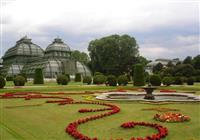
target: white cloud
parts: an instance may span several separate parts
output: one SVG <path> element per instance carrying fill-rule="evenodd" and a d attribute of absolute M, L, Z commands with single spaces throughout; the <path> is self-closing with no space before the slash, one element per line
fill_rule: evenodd
<path fill-rule="evenodd" d="M 138 1 L 134 0 L 47 0 L 12 0 L 1 8 L 2 23 L 3 29 L 3 40 L 5 35 L 12 35 L 15 40 L 9 40 L 9 36 L 5 39 L 11 41 L 13 45 L 17 39 L 27 34 L 32 37 L 33 41 L 41 43 L 42 47 L 44 48 L 50 43 L 52 38 L 56 36 L 61 32 L 65 34 L 69 34 L 74 37 L 76 36 L 83 37 L 80 42 L 74 41 L 70 42 L 67 37 L 63 39 L 73 45 L 74 49 L 87 50 L 86 46 L 90 40 L 97 36 L 100 36 L 117 33 L 138 32 L 143 33 L 170 27 L 176 28 L 182 27 L 187 28 L 195 23 L 199 24 L 199 9 L 198 0 L 176 0 L 175 2 L 171 0 L 150 0 L 152 1 L 142 0 Z M 162 43 L 158 44 L 153 41 L 148 42 L 148 41 L 140 45 L 141 47 L 140 51 L 144 56 L 148 56 L 152 55 L 151 58 L 156 58 L 167 51 L 171 51 Z M 176 38 L 176 42 L 196 42 L 196 37 L 184 36 L 181 35 Z M 3 48 L 8 48 L 12 46 L 7 46 Z"/>

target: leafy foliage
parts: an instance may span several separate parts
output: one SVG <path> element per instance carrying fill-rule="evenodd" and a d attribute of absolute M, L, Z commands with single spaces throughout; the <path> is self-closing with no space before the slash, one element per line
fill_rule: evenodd
<path fill-rule="evenodd" d="M 134 79 L 133 77 L 134 81 L 134 85 L 137 86 L 144 86 L 145 84 L 144 69 L 143 65 L 139 64 L 137 64 L 136 66 L 135 64 L 134 71 Z"/>
<path fill-rule="evenodd" d="M 15 86 L 24 86 L 26 81 L 24 77 L 19 75 L 17 75 L 14 79 L 13 81 Z"/>
<path fill-rule="evenodd" d="M 155 74 L 151 76 L 150 77 L 150 81 L 151 85 L 156 86 L 160 86 L 161 84 L 161 79 L 159 75 Z"/>
<path fill-rule="evenodd" d="M 100 75 L 95 75 L 93 79 L 93 84 L 104 84 L 106 81 L 106 77 L 102 74 Z"/>
<path fill-rule="evenodd" d="M 76 73 L 75 76 L 75 82 L 81 82 L 82 78 L 81 79 L 81 74 L 80 73 Z"/>
<path fill-rule="evenodd" d="M 62 85 L 67 85 L 69 81 L 68 77 L 65 75 L 58 75 L 56 80 L 59 85 L 61 84 Z"/>
<path fill-rule="evenodd" d="M 178 85 L 182 85 L 183 83 L 183 78 L 181 77 L 175 77 L 174 80 L 173 84 Z"/>
<path fill-rule="evenodd" d="M 110 76 L 107 76 L 107 82 L 109 86 L 116 86 L 117 84 L 117 80 L 116 76 L 112 75 L 108 75 Z"/>
<path fill-rule="evenodd" d="M 163 66 L 163 64 L 160 63 L 156 64 L 153 68 L 153 72 L 156 73 L 160 72 L 162 70 Z"/>
<path fill-rule="evenodd" d="M 164 85 L 169 86 L 172 84 L 173 84 L 173 78 L 171 77 L 164 77 L 162 81 Z"/>
<path fill-rule="evenodd" d="M 37 68 L 35 69 L 34 80 L 34 84 L 44 84 L 44 82 L 43 73 L 41 68 Z"/>
<path fill-rule="evenodd" d="M 83 76 L 83 83 L 87 83 L 88 85 L 91 84 L 92 80 L 93 79 L 89 76 L 85 76 L 84 78 Z"/>
<path fill-rule="evenodd" d="M 124 85 L 125 87 L 128 83 L 128 77 L 125 75 L 120 75 L 118 78 L 118 84 L 120 85 Z"/>
<path fill-rule="evenodd" d="M 189 77 L 187 80 L 187 85 L 194 85 L 194 78 L 193 77 Z"/>
<path fill-rule="evenodd" d="M 135 61 L 135 58 L 138 57 L 138 46 L 134 37 L 130 37 L 129 35 L 121 35 L 123 36 L 117 35 L 110 35 L 112 36 L 102 37 L 104 38 L 94 40 L 89 43 L 89 45 L 88 49 L 91 60 L 91 67 L 93 72 L 97 71 L 101 72 L 105 74 L 110 74 L 117 75 L 121 74 L 130 70 Z"/>
<path fill-rule="evenodd" d="M 81 52 L 77 50 L 73 51 L 72 51 L 71 55 L 72 59 L 74 59 L 75 60 L 83 63 L 86 64 L 89 62 L 89 57 L 85 52 Z"/>
<path fill-rule="evenodd" d="M 5 81 L 4 77 L 0 76 L 0 89 L 4 87 L 6 85 L 6 81 Z"/>

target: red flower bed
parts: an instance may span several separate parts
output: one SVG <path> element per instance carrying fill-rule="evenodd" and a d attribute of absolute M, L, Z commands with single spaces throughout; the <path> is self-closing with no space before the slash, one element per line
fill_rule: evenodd
<path fill-rule="evenodd" d="M 99 102 L 93 102 L 77 101 L 73 101 L 73 99 L 71 98 L 59 96 L 46 96 L 39 93 L 35 94 L 36 93 L 30 93 L 26 92 L 28 93 L 7 93 L 3 95 L 0 95 L 0 99 L 22 98 L 23 98 L 26 100 L 34 99 L 49 98 L 60 99 L 58 100 L 47 100 L 46 103 L 58 103 L 59 105 L 74 104 L 94 104 L 104 106 L 104 108 L 92 109 L 79 109 L 79 112 L 82 113 L 92 112 L 107 111 L 108 109 L 108 112 L 104 112 L 100 114 L 90 116 L 76 120 L 73 122 L 69 123 L 65 130 L 66 132 L 77 140 L 98 140 L 100 139 L 96 137 L 92 138 L 83 134 L 78 130 L 78 126 L 82 124 L 89 122 L 87 121 L 92 121 L 98 119 L 112 115 L 117 113 L 120 112 L 120 108 L 117 106 L 112 104 Z M 122 123 L 121 127 L 126 128 L 132 128 L 137 125 L 140 126 L 144 126 L 153 128 L 158 130 L 158 133 L 150 136 L 147 136 L 144 138 L 137 137 L 139 138 L 133 137 L 129 139 L 132 140 L 159 140 L 165 137 L 168 133 L 167 128 L 157 124 L 148 123 L 144 122 L 128 122 L 123 124 Z M 119 138 L 121 139 L 115 139 L 118 140 L 123 140 L 123 138 Z M 111 137 L 110 140 L 113 140 Z"/>
<path fill-rule="evenodd" d="M 171 113 L 167 112 L 169 113 L 159 114 L 155 114 L 154 119 L 162 122 L 180 122 L 189 121 L 190 119 L 190 117 L 185 115 L 183 115 L 179 113 Z"/>
<path fill-rule="evenodd" d="M 176 92 L 176 90 L 160 90 L 160 92 Z"/>

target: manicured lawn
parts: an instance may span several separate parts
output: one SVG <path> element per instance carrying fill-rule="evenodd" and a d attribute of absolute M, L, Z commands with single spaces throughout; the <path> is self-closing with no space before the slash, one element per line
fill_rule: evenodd
<path fill-rule="evenodd" d="M 137 126 L 132 129 L 126 129 L 119 127 L 123 122 L 132 121 L 140 121 L 158 123 L 168 128 L 170 134 L 164 139 L 169 140 L 200 140 L 200 103 L 180 103 L 156 104 L 151 104 L 135 102 L 127 102 L 123 101 L 121 102 L 108 102 L 119 106 L 121 109 L 120 113 L 83 124 L 77 129 L 82 133 L 91 137 L 97 137 L 102 140 L 111 138 L 123 138 L 127 140 L 134 136 L 143 136 L 150 135 L 156 132 L 156 130 L 147 127 Z M 65 129 L 68 124 L 80 118 L 96 114 L 100 114 L 101 112 L 86 113 L 84 114 L 77 112 L 80 108 L 103 108 L 99 105 L 72 104 L 60 106 L 56 104 L 48 104 L 44 102 L 48 99 L 33 99 L 29 100 L 19 99 L 0 99 L 0 140 L 66 140 L 73 140 L 73 138 L 66 133 Z M 11 81 L 5 89 L 0 90 L 1 94 L 6 92 L 27 91 L 54 92 L 78 92 L 102 90 L 110 90 L 122 88 L 125 89 L 131 89 L 136 88 L 131 85 L 124 87 L 106 87 L 108 86 L 83 85 L 80 83 L 73 83 L 73 82 L 66 86 L 59 86 L 53 82 L 46 83 L 45 85 L 35 85 L 28 83 L 28 87 L 18 88 L 13 88 Z M 182 123 L 162 123 L 154 120 L 153 117 L 156 111 L 144 111 L 143 108 L 154 108 L 157 107 L 179 109 L 181 114 L 191 116 L 191 121 Z M 162 89 L 171 89 L 185 91 L 194 91 L 198 94 L 200 94 L 200 84 L 198 82 L 193 86 L 178 86 L 162 87 Z M 71 97 L 75 100 L 84 100 L 81 94 L 74 95 L 70 94 L 71 95 L 62 95 L 64 96 Z M 7 106 L 34 105 L 36 104 L 40 104 L 40 106 L 33 106 L 10 108 L 6 108 Z"/>

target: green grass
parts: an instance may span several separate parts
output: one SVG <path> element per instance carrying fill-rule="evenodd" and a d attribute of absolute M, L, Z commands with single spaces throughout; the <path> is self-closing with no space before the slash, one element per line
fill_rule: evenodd
<path fill-rule="evenodd" d="M 135 102 L 117 102 L 110 102 L 117 105 L 121 108 L 121 112 L 117 114 L 97 120 L 89 122 L 80 126 L 79 129 L 82 133 L 92 137 L 98 137 L 102 140 L 105 138 L 109 140 L 110 137 L 115 138 L 123 138 L 127 140 L 132 136 L 146 136 L 156 132 L 155 130 L 147 127 L 136 127 L 132 129 L 124 129 L 119 127 L 121 123 L 129 121 L 141 121 L 157 123 L 161 124 L 169 129 L 169 134 L 164 140 L 200 140 L 200 103 L 175 103 L 159 105 L 146 104 Z M 87 113 L 83 114 L 76 112 L 81 108 L 100 108 L 103 106 L 93 105 L 71 105 L 59 106 L 56 104 L 45 104 L 46 99 L 35 99 L 31 100 L 15 99 L 0 99 L 0 140 L 70 140 L 74 139 L 64 132 L 67 124 L 77 119 L 94 114 L 99 114 L 98 112 L 94 113 Z M 72 91 L 78 91 L 82 92 L 86 91 L 107 90 L 122 88 L 126 89 L 137 88 L 130 85 L 123 87 L 110 87 L 99 85 L 101 86 L 90 85 L 90 86 L 72 82 L 66 86 L 62 86 L 58 85 L 54 82 L 49 82 L 43 85 L 34 85 L 30 82 L 24 88 L 13 88 L 12 82 L 8 82 L 6 88 L 0 90 L 1 94 L 6 92 L 27 91 L 54 92 L 64 91 L 62 92 Z M 141 111 L 145 108 L 151 108 L 153 107 L 161 107 L 179 109 L 179 112 L 191 116 L 191 121 L 183 123 L 164 123 L 158 122 L 152 119 L 156 111 Z M 162 87 L 159 89 L 172 89 L 180 91 L 194 91 L 198 94 L 200 94 L 200 83 L 195 83 L 195 86 L 178 86 Z M 4 108 L 7 106 L 19 106 L 25 104 L 31 105 L 38 104 L 42 104 L 42 106 L 35 106 L 11 108 Z M 69 95 L 76 100 L 84 100 L 81 95 Z"/>

